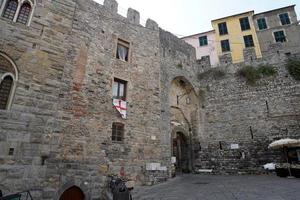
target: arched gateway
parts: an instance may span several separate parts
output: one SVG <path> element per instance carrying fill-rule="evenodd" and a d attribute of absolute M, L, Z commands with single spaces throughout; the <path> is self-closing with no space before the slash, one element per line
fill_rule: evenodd
<path fill-rule="evenodd" d="M 171 131 L 172 157 L 174 157 L 176 161 L 174 164 L 177 172 L 181 172 L 186 173 L 193 171 L 193 162 L 194 158 L 193 151 L 193 140 L 197 137 L 199 124 L 199 100 L 198 96 L 195 91 L 193 86 L 183 77 L 176 77 L 171 83 L 169 98 L 171 126 Z"/>
<path fill-rule="evenodd" d="M 83 200 L 85 199 L 84 195 L 82 191 L 79 187 L 74 186 L 70 188 L 65 191 L 64 191 L 59 200 Z"/>

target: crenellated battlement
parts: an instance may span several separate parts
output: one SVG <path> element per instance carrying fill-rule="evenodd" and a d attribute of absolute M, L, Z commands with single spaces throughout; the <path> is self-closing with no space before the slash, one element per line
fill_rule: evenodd
<path fill-rule="evenodd" d="M 104 0 L 103 3 L 103 7 L 113 15 L 117 16 L 121 16 L 126 18 L 130 24 L 139 25 L 141 25 L 142 27 L 140 13 L 136 10 L 132 8 L 128 8 L 125 16 L 122 16 L 119 12 L 119 5 L 117 1 L 115 0 Z M 147 28 L 158 31 L 159 30 L 159 26 L 155 21 L 151 19 L 147 19 L 146 21 L 145 28 Z M 100 2 L 99 5 L 102 5 Z"/>

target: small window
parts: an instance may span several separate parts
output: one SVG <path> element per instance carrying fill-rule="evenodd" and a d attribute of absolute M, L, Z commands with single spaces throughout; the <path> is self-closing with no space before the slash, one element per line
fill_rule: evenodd
<path fill-rule="evenodd" d="M 16 0 L 9 0 L 7 3 L 3 13 L 3 17 L 8 19 L 12 21 L 13 20 L 18 7 L 18 1 Z"/>
<path fill-rule="evenodd" d="M 244 36 L 244 40 L 245 46 L 246 48 L 250 47 L 254 47 L 254 44 L 252 35 L 246 35 L 248 36 Z"/>
<path fill-rule="evenodd" d="M 222 22 L 224 23 L 220 23 L 218 24 L 219 32 L 220 35 L 224 35 L 228 34 L 227 26 L 226 22 Z"/>
<path fill-rule="evenodd" d="M 230 51 L 230 47 L 229 40 L 222 40 L 221 42 L 222 52 L 226 52 Z"/>
<path fill-rule="evenodd" d="M 8 154 L 9 156 L 13 156 L 14 154 L 14 150 L 16 149 L 12 148 L 9 148 L 9 153 Z"/>
<path fill-rule="evenodd" d="M 13 84 L 13 78 L 11 76 L 7 76 L 1 81 L 0 86 L 0 109 L 3 110 L 7 109 L 10 96 Z"/>
<path fill-rule="evenodd" d="M 207 36 L 202 36 L 198 38 L 200 39 L 199 40 L 200 46 L 204 46 L 208 45 L 208 41 Z"/>
<path fill-rule="evenodd" d="M 257 22 L 259 30 L 263 30 L 269 28 L 267 26 L 266 19 L 265 18 L 261 18 L 257 20 Z"/>
<path fill-rule="evenodd" d="M 126 99 L 126 92 L 127 82 L 123 80 L 117 79 L 115 77 L 113 85 L 113 98 L 117 99 L 121 99 L 125 101 Z"/>
<path fill-rule="evenodd" d="M 118 40 L 117 47 L 116 58 L 121 60 L 124 61 L 128 62 L 129 58 L 129 50 L 130 44 L 127 42 L 123 40 L 119 39 Z"/>
<path fill-rule="evenodd" d="M 287 41 L 286 38 L 284 31 L 276 31 L 278 32 L 274 32 L 274 36 L 275 40 L 277 43 L 280 42 L 286 42 Z"/>
<path fill-rule="evenodd" d="M 282 25 L 286 25 L 291 23 L 290 20 L 288 13 L 282 13 L 284 14 L 280 14 L 279 17 Z"/>
<path fill-rule="evenodd" d="M 124 140 L 124 126 L 125 128 L 124 124 L 116 122 L 115 121 L 112 125 L 112 141 L 116 141 L 120 142 Z"/>
<path fill-rule="evenodd" d="M 31 5 L 27 2 L 25 3 L 21 6 L 17 20 L 17 22 L 21 23 L 26 25 L 28 22 L 31 10 Z"/>
<path fill-rule="evenodd" d="M 243 31 L 248 30 L 250 29 L 250 25 L 248 17 L 244 17 L 246 18 L 241 18 L 240 21 L 241 30 Z"/>

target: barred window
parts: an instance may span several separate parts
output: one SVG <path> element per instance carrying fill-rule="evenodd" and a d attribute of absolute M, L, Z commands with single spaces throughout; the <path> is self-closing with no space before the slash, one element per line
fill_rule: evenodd
<path fill-rule="evenodd" d="M 125 128 L 124 124 L 116 122 L 115 121 L 112 125 L 112 141 L 115 141 L 120 142 L 124 140 L 124 126 Z"/>
<path fill-rule="evenodd" d="M 3 13 L 3 17 L 9 19 L 9 20 L 13 20 L 18 7 L 18 1 L 16 0 L 9 0 L 7 3 Z"/>
<path fill-rule="evenodd" d="M 26 25 L 29 19 L 30 14 L 31 10 L 31 5 L 27 2 L 22 5 L 20 10 L 19 13 L 17 20 L 17 22 L 21 23 Z"/>
<path fill-rule="evenodd" d="M 1 81 L 0 86 L 0 109 L 3 110 L 7 109 L 8 103 L 12 88 L 13 84 L 13 78 L 11 76 L 7 76 Z"/>

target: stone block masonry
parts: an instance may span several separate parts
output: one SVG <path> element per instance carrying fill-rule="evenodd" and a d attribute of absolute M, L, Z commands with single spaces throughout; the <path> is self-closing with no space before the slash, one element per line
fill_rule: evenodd
<path fill-rule="evenodd" d="M 207 68 L 196 63 L 195 49 L 170 33 L 159 28 L 156 22 L 148 19 L 145 27 L 139 24 L 139 12 L 129 8 L 127 18 L 117 14 L 118 4 L 115 0 L 106 0 L 102 6 L 91 0 L 46 0 L 37 2 L 32 21 L 29 27 L 0 18 L 0 70 L 7 70 L 5 56 L 9 57 L 17 67 L 19 77 L 10 110 L 0 110 L 0 187 L 5 194 L 32 189 L 34 198 L 46 200 L 57 200 L 68 188 L 75 186 L 81 189 L 87 199 L 102 199 L 107 187 L 107 174 L 118 174 L 133 180 L 136 185 L 157 183 L 171 178 L 173 166 L 170 158 L 175 155 L 174 144 L 175 135 L 182 136 L 187 147 L 180 160 L 187 170 L 193 171 L 199 168 L 212 168 L 219 173 L 256 172 L 261 164 L 271 160 L 277 155 L 266 149 L 266 144 L 276 137 L 287 136 L 299 137 L 299 83 L 289 77 L 283 66 L 283 61 L 276 59 L 276 53 L 270 60 L 279 68 L 279 75 L 274 79 L 265 79 L 259 87 L 250 87 L 233 74 L 240 66 L 230 64 L 230 58 L 226 58 L 226 75 L 220 80 L 198 80 L 198 74 Z M 115 78 L 127 81 L 126 98 L 128 102 L 128 119 L 124 120 L 112 106 L 112 89 Z M 112 141 L 112 122 L 124 123 L 124 139 L 121 143 Z M 128 46 L 128 62 L 116 58 L 118 41 L 124 41 Z M 239 144 L 240 149 L 235 151 L 229 149 L 231 144 Z M 154 163 L 161 167 L 146 170 Z M 200 94 L 200 90 L 206 90 L 204 99 Z M 267 112 L 265 105 L 267 101 L 269 107 Z M 255 63 L 267 61 L 252 60 Z"/>
<path fill-rule="evenodd" d="M 300 120 L 299 100 L 300 84 L 292 78 L 286 70 L 285 65 L 287 58 L 275 54 L 271 57 L 265 58 L 256 63 L 252 62 L 252 66 L 257 66 L 264 63 L 270 64 L 276 68 L 278 75 L 274 77 L 261 79 L 255 86 L 248 85 L 245 80 L 237 74 L 238 70 L 249 63 L 242 63 L 238 65 L 229 65 L 225 67 L 221 67 L 226 73 L 225 77 L 219 79 L 201 80 L 199 85 L 205 92 L 205 106 L 204 113 L 205 117 L 204 128 L 204 133 L 201 137 L 200 141 L 201 151 L 197 152 L 197 156 L 196 167 L 202 169 L 212 169 L 217 173 L 258 173 L 263 172 L 262 165 L 269 162 L 281 161 L 282 160 L 280 151 L 275 152 L 267 148 L 270 143 L 275 140 L 281 138 L 299 138 Z M 239 148 L 231 148 L 232 144 L 238 144 Z"/>

